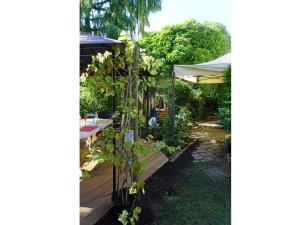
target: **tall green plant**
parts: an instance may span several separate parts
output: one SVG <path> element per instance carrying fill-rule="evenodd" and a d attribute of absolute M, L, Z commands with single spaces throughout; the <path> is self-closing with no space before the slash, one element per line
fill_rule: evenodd
<path fill-rule="evenodd" d="M 88 67 L 86 72 L 81 75 L 81 82 L 84 87 L 89 85 L 95 88 L 102 94 L 104 98 L 109 98 L 120 94 L 120 103 L 117 107 L 117 111 L 113 114 L 112 118 L 116 120 L 120 121 L 120 128 L 116 129 L 111 127 L 103 130 L 103 140 L 98 141 L 93 144 L 90 149 L 90 160 L 94 160 L 102 162 L 106 161 L 110 161 L 115 165 L 117 172 L 117 198 L 124 204 L 130 203 L 130 196 L 134 195 L 134 203 L 141 190 L 143 193 L 143 183 L 139 179 L 145 167 L 145 160 L 140 159 L 153 151 L 160 150 L 166 146 L 164 142 L 159 142 L 151 144 L 141 141 L 138 136 L 131 138 L 132 132 L 134 127 L 131 122 L 139 116 L 137 104 L 138 99 L 134 98 L 133 89 L 134 79 L 138 79 L 138 83 L 147 86 L 153 85 L 153 81 L 144 79 L 139 76 L 134 77 L 132 68 L 134 61 L 135 43 L 123 32 L 119 40 L 125 41 L 125 51 L 122 57 L 117 47 L 114 55 L 107 51 L 103 54 L 99 53 L 92 57 L 92 62 Z M 136 62 L 138 66 L 138 72 L 142 69 L 148 69 L 153 75 L 157 74 L 157 69 L 160 64 L 153 58 L 148 56 L 142 52 Z M 133 208 L 133 206 L 129 212 L 125 211 L 120 215 L 119 219 L 123 224 L 127 220 L 133 223 L 138 219 L 135 217 L 140 211 L 138 207 Z M 117 73 L 116 80 L 112 79 L 112 73 Z M 116 141 L 116 146 L 112 145 L 114 140 Z M 136 90 L 145 90 L 142 87 Z M 151 137 L 148 137 L 148 142 L 150 141 Z M 119 71 L 123 71 L 122 75 Z M 127 76 L 123 76 L 125 72 Z"/>

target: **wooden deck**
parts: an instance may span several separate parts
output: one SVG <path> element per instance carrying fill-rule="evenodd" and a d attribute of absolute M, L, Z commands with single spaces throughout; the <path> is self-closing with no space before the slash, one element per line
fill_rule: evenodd
<path fill-rule="evenodd" d="M 113 205 L 111 198 L 112 193 L 112 185 L 113 181 L 112 176 L 112 164 L 107 162 L 99 165 L 94 168 L 91 173 L 91 177 L 87 178 L 80 182 L 80 225 L 90 225 L 96 223 Z M 147 158 L 147 168 L 142 176 L 142 180 L 145 180 L 149 177 L 154 173 L 167 162 L 169 161 L 168 159 L 162 152 L 158 151 L 149 155 Z"/>

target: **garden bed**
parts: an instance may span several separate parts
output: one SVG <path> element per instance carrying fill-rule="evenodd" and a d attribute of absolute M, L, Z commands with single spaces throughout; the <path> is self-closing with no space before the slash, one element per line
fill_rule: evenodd
<path fill-rule="evenodd" d="M 208 167 L 214 163 L 203 163 L 195 164 L 190 154 L 195 150 L 193 146 L 181 154 L 175 162 L 166 164 L 147 180 L 145 187 L 146 193 L 138 204 L 142 209 L 139 222 L 136 224 L 144 225 L 155 224 L 159 225 L 164 224 L 171 224 L 175 225 L 188 224 L 230 224 L 230 182 L 220 186 L 213 184 L 202 172 L 203 168 Z M 117 221 L 118 216 L 115 215 L 112 208 L 96 225 L 117 225 L 122 223 Z M 222 168 L 226 167 L 224 160 L 219 160 Z M 211 212 L 215 209 L 216 213 Z"/>

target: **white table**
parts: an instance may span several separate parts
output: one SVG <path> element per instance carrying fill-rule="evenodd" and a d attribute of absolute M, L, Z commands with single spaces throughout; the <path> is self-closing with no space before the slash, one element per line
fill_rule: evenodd
<path fill-rule="evenodd" d="M 93 136 L 94 135 L 95 135 L 100 131 L 110 126 L 111 124 L 112 126 L 113 121 L 109 119 L 99 119 L 98 122 L 100 123 L 96 124 L 88 124 L 84 126 L 97 126 L 97 128 L 91 131 L 85 132 L 87 131 L 80 131 L 80 140 L 82 139 L 86 139 Z"/>
<path fill-rule="evenodd" d="M 80 131 L 80 142 L 86 140 L 86 142 L 87 146 L 88 146 L 96 140 L 97 140 L 96 134 L 100 131 L 112 125 L 113 123 L 113 121 L 108 119 L 99 119 L 98 122 L 98 124 L 87 124 L 82 126 L 97 126 L 97 128 L 93 130 L 88 132 L 82 131 Z M 89 162 L 85 162 L 82 166 L 81 168 L 82 168 L 85 170 L 90 171 L 97 166 L 99 162 L 97 161 L 93 161 Z M 83 118 L 80 122 L 80 124 L 84 124 L 84 120 Z"/>

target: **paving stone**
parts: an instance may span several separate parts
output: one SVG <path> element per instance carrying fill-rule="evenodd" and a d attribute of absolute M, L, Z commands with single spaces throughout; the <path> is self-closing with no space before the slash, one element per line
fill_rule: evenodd
<path fill-rule="evenodd" d="M 202 154 L 208 152 L 205 150 L 200 150 L 202 151 L 198 150 L 194 152 L 198 153 L 196 154 Z"/>
<path fill-rule="evenodd" d="M 207 161 L 212 161 L 213 159 L 213 157 L 209 156 L 205 158 Z"/>
<path fill-rule="evenodd" d="M 204 153 L 201 153 L 201 156 L 206 157 L 210 154 L 207 152 Z"/>
<path fill-rule="evenodd" d="M 191 156 L 193 157 L 193 158 L 197 160 L 203 159 L 203 157 L 201 155 L 195 154 Z"/>

